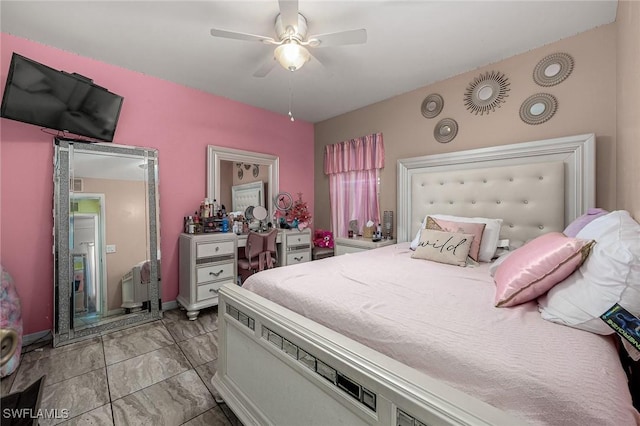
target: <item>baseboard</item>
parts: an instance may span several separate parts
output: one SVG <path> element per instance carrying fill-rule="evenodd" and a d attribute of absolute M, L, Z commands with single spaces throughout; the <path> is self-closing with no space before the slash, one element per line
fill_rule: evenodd
<path fill-rule="evenodd" d="M 36 342 L 46 342 L 51 340 L 52 338 L 51 330 L 45 330 L 26 335 L 23 336 L 22 343 L 23 347 L 27 346 Z M 178 308 L 178 304 L 176 300 L 165 302 L 162 303 L 162 310 L 165 311 L 174 309 Z"/>
<path fill-rule="evenodd" d="M 162 305 L 162 310 L 165 311 L 174 309 L 178 308 L 178 304 L 176 300 L 172 300 L 174 301 L 163 302 Z"/>
<path fill-rule="evenodd" d="M 49 342 L 52 338 L 51 330 L 45 330 L 27 335 L 23 335 L 22 344 L 23 347 L 30 345 L 37 342 Z"/>

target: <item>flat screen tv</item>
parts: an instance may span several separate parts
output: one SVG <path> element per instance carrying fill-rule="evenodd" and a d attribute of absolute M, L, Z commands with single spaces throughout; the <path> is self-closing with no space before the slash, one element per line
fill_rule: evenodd
<path fill-rule="evenodd" d="M 123 101 L 122 97 L 92 83 L 90 79 L 78 75 L 56 70 L 13 52 L 0 111 L 0 116 L 6 118 L 43 127 L 109 142 L 113 139 Z"/>

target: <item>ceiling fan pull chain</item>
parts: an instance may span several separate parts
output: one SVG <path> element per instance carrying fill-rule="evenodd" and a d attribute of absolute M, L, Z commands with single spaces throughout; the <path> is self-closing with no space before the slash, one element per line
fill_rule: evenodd
<path fill-rule="evenodd" d="M 289 72 L 289 110 L 288 114 L 292 122 L 295 121 L 293 116 L 292 109 L 292 91 L 293 93 L 292 86 L 292 76 L 293 72 Z"/>

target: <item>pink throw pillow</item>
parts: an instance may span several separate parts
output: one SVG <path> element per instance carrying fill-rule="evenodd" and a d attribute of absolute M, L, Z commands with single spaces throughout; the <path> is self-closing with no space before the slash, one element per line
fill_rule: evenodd
<path fill-rule="evenodd" d="M 570 275 L 582 264 L 589 254 L 594 241 L 572 238 L 566 236 L 559 232 L 551 232 L 536 238 L 510 254 L 497 269 L 494 278 L 496 285 L 495 307 L 502 307 L 513 306 L 530 301 L 544 294 L 555 285 L 562 281 Z"/>
<path fill-rule="evenodd" d="M 432 229 L 450 232 L 468 234 L 472 234 L 474 237 L 468 254 L 474 261 L 479 262 L 479 254 L 482 237 L 486 224 L 484 223 L 476 223 L 462 222 L 448 221 L 440 219 L 435 219 L 430 216 L 427 217 L 426 229 Z"/>

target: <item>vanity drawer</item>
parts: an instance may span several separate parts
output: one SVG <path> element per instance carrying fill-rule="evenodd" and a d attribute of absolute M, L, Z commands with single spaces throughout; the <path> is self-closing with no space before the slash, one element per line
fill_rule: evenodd
<path fill-rule="evenodd" d="M 198 243 L 196 246 L 196 258 L 230 255 L 234 254 L 235 245 L 235 241 L 219 241 L 221 242 L 216 242 Z"/>
<path fill-rule="evenodd" d="M 291 265 L 310 261 L 310 253 L 307 251 L 303 251 L 299 252 L 291 252 L 287 254 L 287 265 Z"/>
<path fill-rule="evenodd" d="M 233 281 L 235 277 L 235 263 L 231 261 L 227 262 L 207 265 L 207 266 L 196 267 L 196 280 L 197 284 L 214 281 L 218 281 L 226 279 L 230 279 Z"/>
<path fill-rule="evenodd" d="M 302 233 L 298 235 L 288 235 L 287 238 L 287 245 L 289 249 L 293 246 L 309 246 L 311 243 L 311 238 L 310 233 Z"/>
<path fill-rule="evenodd" d="M 197 296 L 196 300 L 199 302 L 211 298 L 218 297 L 218 291 L 220 287 L 225 283 L 223 282 L 217 282 L 215 283 L 205 284 L 197 287 Z"/>

